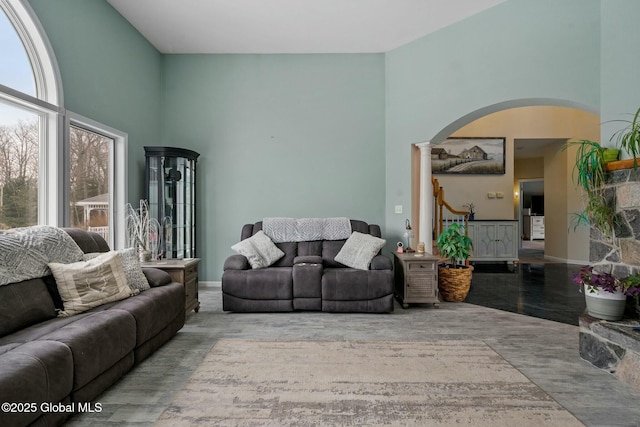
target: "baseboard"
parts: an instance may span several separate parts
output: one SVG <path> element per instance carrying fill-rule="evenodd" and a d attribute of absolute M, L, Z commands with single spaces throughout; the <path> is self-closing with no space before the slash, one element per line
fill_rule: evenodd
<path fill-rule="evenodd" d="M 585 265 L 590 263 L 588 261 L 578 260 L 571 260 L 552 256 L 548 255 L 544 255 L 544 259 L 546 259 L 561 263 L 570 264 L 574 264 Z"/>
<path fill-rule="evenodd" d="M 198 284 L 199 287 L 218 288 L 221 288 L 221 281 L 199 281 Z"/>

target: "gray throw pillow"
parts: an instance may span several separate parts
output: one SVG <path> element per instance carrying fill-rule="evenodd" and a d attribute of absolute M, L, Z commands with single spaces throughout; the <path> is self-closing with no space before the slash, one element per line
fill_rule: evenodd
<path fill-rule="evenodd" d="M 382 248 L 386 244 L 386 240 L 367 234 L 357 232 L 353 232 L 335 257 L 335 261 L 339 262 L 349 267 L 368 271 L 371 261 Z"/>
<path fill-rule="evenodd" d="M 136 294 L 145 290 L 150 289 L 149 283 L 141 268 L 138 255 L 136 250 L 134 247 L 116 251 L 120 258 L 128 286 Z M 95 258 L 103 253 L 90 253 L 84 255 L 83 259 L 86 261 Z"/>
<path fill-rule="evenodd" d="M 254 235 L 232 246 L 231 249 L 247 258 L 253 270 L 254 269 L 268 267 L 274 263 L 285 255 L 261 229 Z"/>

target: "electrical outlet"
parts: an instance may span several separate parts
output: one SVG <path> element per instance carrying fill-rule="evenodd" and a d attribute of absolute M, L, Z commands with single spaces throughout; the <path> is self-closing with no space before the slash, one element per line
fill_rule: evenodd
<path fill-rule="evenodd" d="M 395 213 L 398 214 L 402 214 L 403 212 L 403 206 L 401 205 L 395 205 Z"/>
<path fill-rule="evenodd" d="M 496 197 L 499 198 L 504 198 L 504 192 L 496 192 Z"/>
<path fill-rule="evenodd" d="M 491 199 L 496 197 L 496 193 L 494 192 L 488 192 L 487 195 L 487 197 Z"/>

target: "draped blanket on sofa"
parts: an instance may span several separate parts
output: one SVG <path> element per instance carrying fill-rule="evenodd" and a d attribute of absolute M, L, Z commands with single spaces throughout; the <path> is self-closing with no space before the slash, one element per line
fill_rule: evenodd
<path fill-rule="evenodd" d="M 34 278 L 42 277 L 51 274 L 48 266 L 49 262 L 70 263 L 82 260 L 83 252 L 71 237 L 60 228 L 48 226 L 34 226 L 32 227 L 18 228 L 6 231 L 0 231 L 0 285 L 4 285 Z"/>
<path fill-rule="evenodd" d="M 346 217 L 326 218 L 301 218 L 301 219 L 281 217 L 263 218 L 263 232 L 272 239 L 274 243 L 289 242 L 316 241 L 321 240 L 341 240 L 348 239 L 352 232 L 350 220 Z"/>

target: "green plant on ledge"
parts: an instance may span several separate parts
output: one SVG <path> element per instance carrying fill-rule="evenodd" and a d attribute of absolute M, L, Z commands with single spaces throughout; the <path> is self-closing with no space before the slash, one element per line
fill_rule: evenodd
<path fill-rule="evenodd" d="M 453 223 L 448 227 L 438 236 L 437 243 L 438 248 L 442 256 L 448 258 L 453 266 L 456 266 L 459 261 L 463 263 L 469 258 L 472 248 L 472 240 L 466 235 L 465 235 L 463 227 L 457 223 Z"/>
<path fill-rule="evenodd" d="M 583 190 L 583 197 L 585 206 L 583 212 L 576 214 L 574 229 L 580 225 L 591 225 L 606 235 L 612 234 L 616 224 L 616 216 L 615 207 L 610 198 L 606 197 L 604 186 L 606 180 L 605 163 L 605 153 L 607 149 L 597 142 L 588 140 L 567 142 L 562 148 L 562 152 L 573 146 L 577 146 L 573 175 L 574 183 Z"/>
<path fill-rule="evenodd" d="M 616 139 L 618 146 L 629 154 L 634 160 L 634 169 L 637 168 L 637 158 L 640 154 L 640 107 L 634 114 L 632 120 L 612 120 L 608 122 L 617 122 L 626 123 L 626 126 L 613 134 L 610 140 Z"/>

